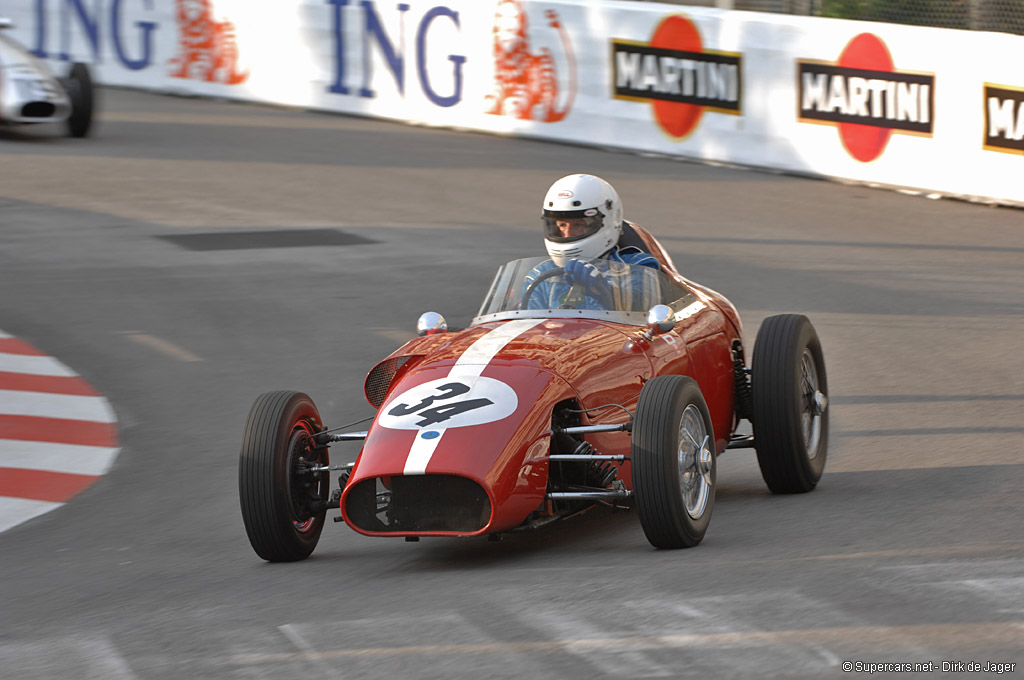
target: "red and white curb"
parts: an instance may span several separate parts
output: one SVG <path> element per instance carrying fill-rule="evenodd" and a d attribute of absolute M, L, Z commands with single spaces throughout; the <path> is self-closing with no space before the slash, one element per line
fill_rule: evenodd
<path fill-rule="evenodd" d="M 0 330 L 0 532 L 59 507 L 95 482 L 110 469 L 119 451 L 115 414 L 108 401 L 67 366 L 29 344 Z"/>

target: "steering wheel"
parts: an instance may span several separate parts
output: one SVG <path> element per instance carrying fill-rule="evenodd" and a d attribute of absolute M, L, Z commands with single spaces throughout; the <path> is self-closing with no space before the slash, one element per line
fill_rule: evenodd
<path fill-rule="evenodd" d="M 519 305 L 520 309 L 528 308 L 528 302 L 534 292 L 540 283 L 556 276 L 564 275 L 564 268 L 558 267 L 554 267 L 543 272 L 527 286 L 524 291 Z"/>
<path fill-rule="evenodd" d="M 554 267 L 543 272 L 526 287 L 521 298 L 519 308 L 521 309 L 528 308 L 528 303 L 531 297 L 540 283 L 549 279 L 559 276 L 564 276 L 565 269 L 560 267 Z M 581 286 L 586 290 L 593 293 L 592 297 L 598 301 L 604 308 L 609 310 L 614 308 L 614 302 L 610 290 L 603 286 L 599 285 L 592 286 Z"/>

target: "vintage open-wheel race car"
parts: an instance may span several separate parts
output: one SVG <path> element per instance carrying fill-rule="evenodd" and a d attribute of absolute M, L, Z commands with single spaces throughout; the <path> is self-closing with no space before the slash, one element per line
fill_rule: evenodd
<path fill-rule="evenodd" d="M 635 508 L 646 537 L 656 548 L 686 548 L 702 542 L 715 504 L 717 457 L 730 448 L 755 447 L 763 479 L 775 494 L 811 491 L 821 477 L 827 456 L 829 415 L 825 366 L 818 336 L 806 316 L 787 314 L 765 318 L 757 335 L 751 366 L 747 368 L 740 316 L 727 298 L 680 276 L 666 253 L 656 250 L 661 270 L 596 259 L 604 292 L 579 291 L 556 309 L 545 305 L 544 286 L 571 287 L 563 270 L 544 258 L 519 259 L 501 266 L 473 323 L 463 330 L 448 330 L 441 315 L 430 312 L 420 318 L 418 335 L 371 368 L 365 382 L 365 395 L 377 411 L 367 431 L 341 432 L 326 428 L 313 401 L 303 392 L 279 391 L 261 394 L 249 413 L 241 446 L 239 483 L 242 517 L 253 549 L 266 561 L 292 561 L 307 558 L 318 542 L 329 510 L 360 534 L 383 537 L 490 536 L 536 528 L 596 506 Z M 346 441 L 362 442 L 355 462 L 331 466 L 328 447 Z M 753 435 L 736 434 L 742 419 L 751 421 Z M 330 471 L 338 472 L 333 492 Z"/>

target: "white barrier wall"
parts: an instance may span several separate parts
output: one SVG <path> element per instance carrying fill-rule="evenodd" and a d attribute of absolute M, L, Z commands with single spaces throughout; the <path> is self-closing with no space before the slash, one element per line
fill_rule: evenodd
<path fill-rule="evenodd" d="M 2 9 L 15 21 L 14 37 L 62 71 L 67 60 L 91 61 L 100 83 L 275 103 L 438 125 L 587 143 L 800 172 L 1017 205 L 1024 205 L 1024 76 L 1015 57 L 1024 54 L 1024 37 L 1018 36 L 612 0 L 401 0 L 274 0 L 25 0 Z"/>

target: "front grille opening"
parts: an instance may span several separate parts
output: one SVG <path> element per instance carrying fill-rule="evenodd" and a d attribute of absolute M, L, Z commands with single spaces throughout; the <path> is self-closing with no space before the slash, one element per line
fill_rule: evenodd
<path fill-rule="evenodd" d="M 377 477 L 361 481 L 347 494 L 346 512 L 351 523 L 363 531 L 404 533 L 415 532 L 438 532 L 471 533 L 483 529 L 490 521 L 491 503 L 484 489 L 477 483 L 467 478 L 450 475 L 415 475 L 409 476 Z"/>
<path fill-rule="evenodd" d="M 55 104 L 48 102 L 31 102 L 26 104 L 22 108 L 22 116 L 28 118 L 49 118 L 53 116 L 56 110 Z"/>
<path fill-rule="evenodd" d="M 406 355 L 385 360 L 372 369 L 365 382 L 365 393 L 369 401 L 374 407 L 379 408 L 385 399 L 394 377 L 398 371 L 411 357 Z"/>

